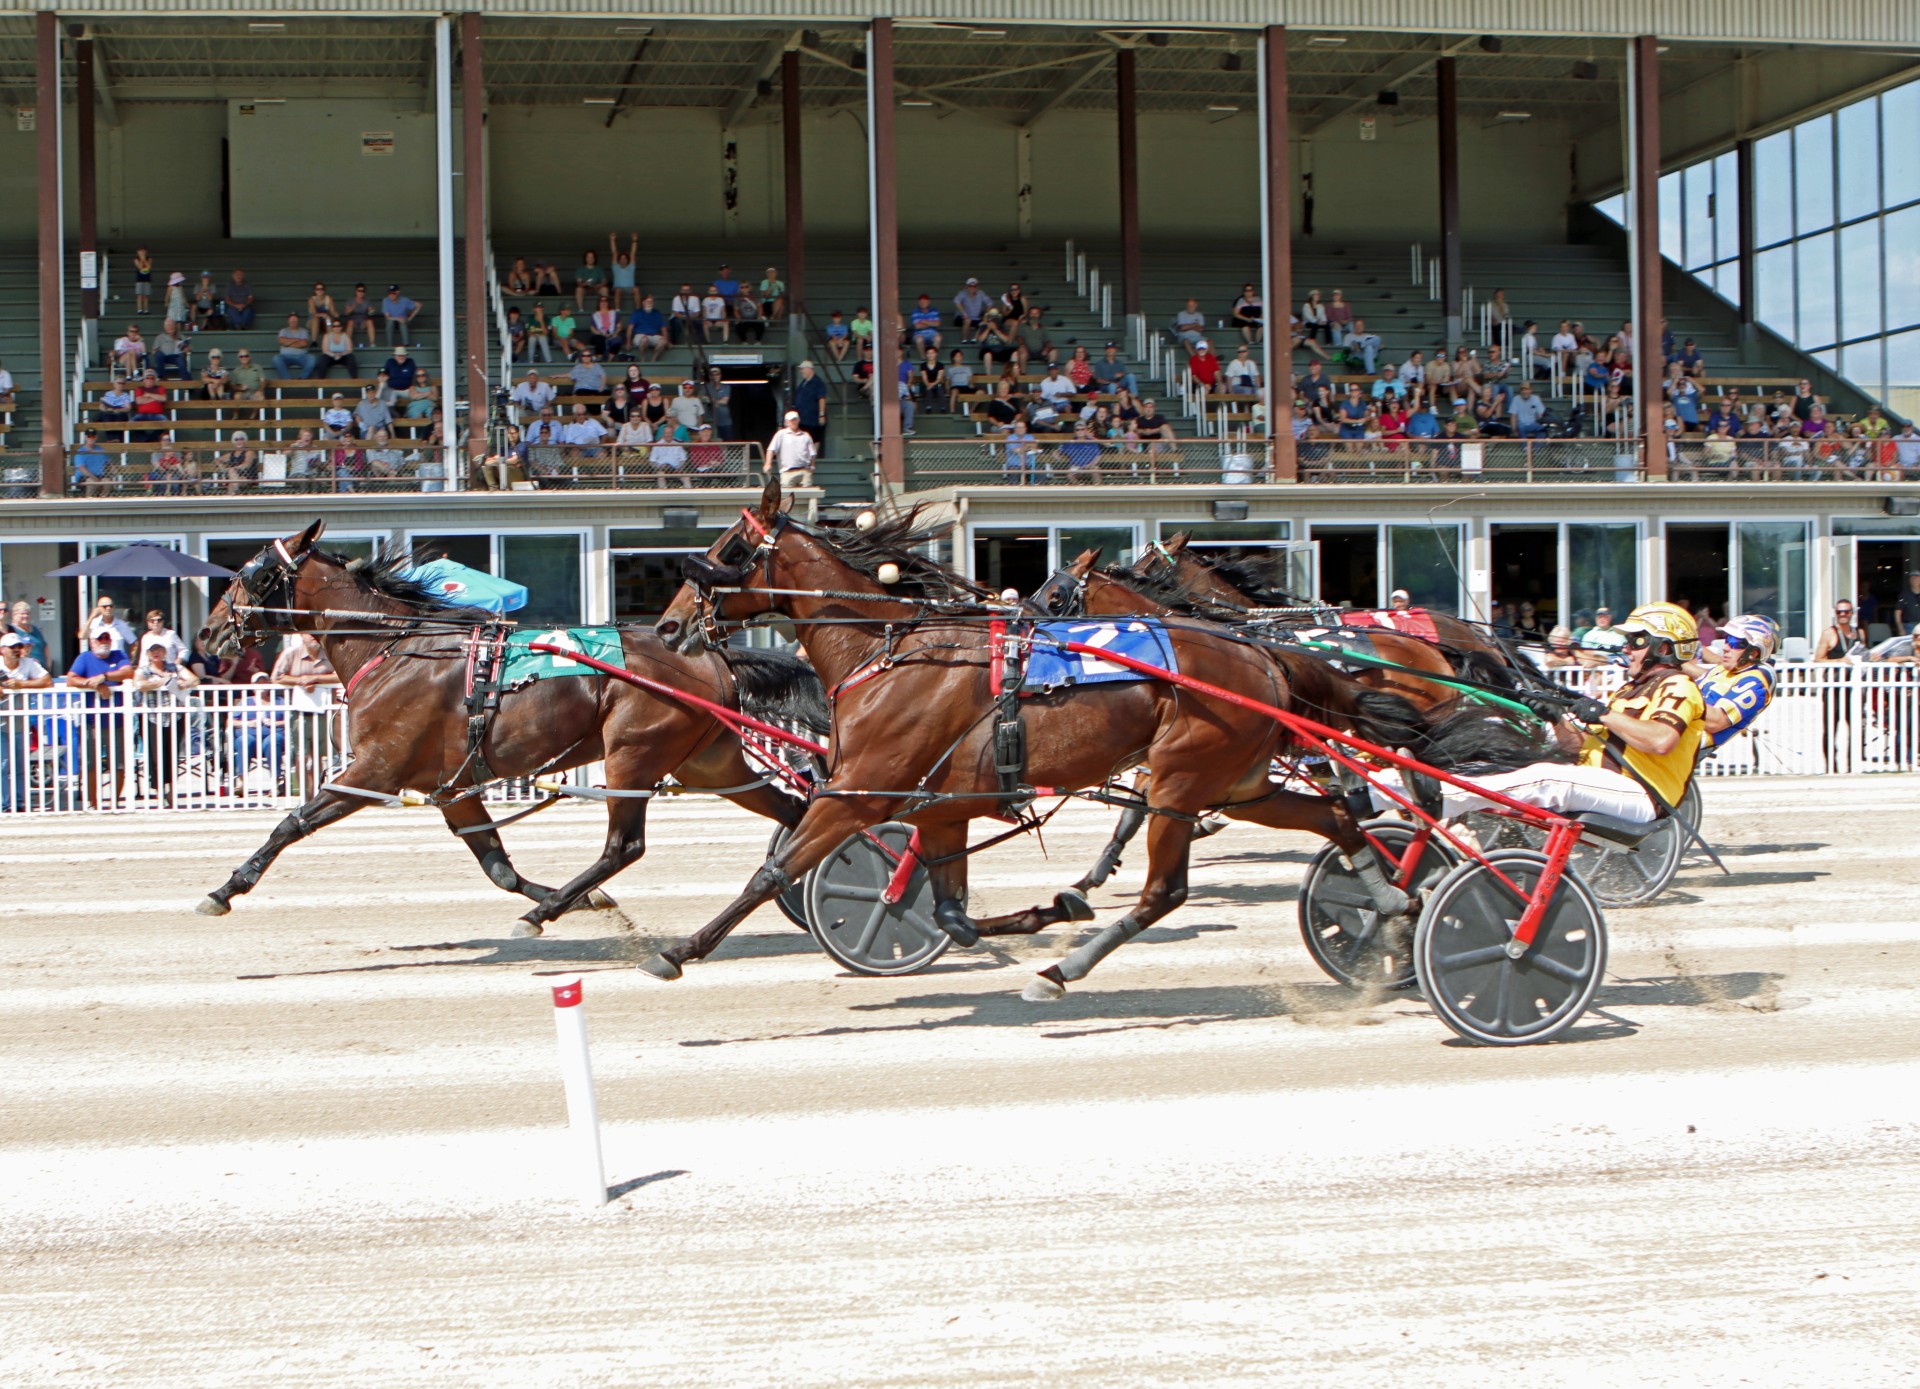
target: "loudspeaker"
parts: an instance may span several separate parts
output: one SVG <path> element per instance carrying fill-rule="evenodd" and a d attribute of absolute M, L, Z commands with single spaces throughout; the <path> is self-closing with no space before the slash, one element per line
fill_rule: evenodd
<path fill-rule="evenodd" d="M 1377 104 L 1381 106 L 1397 106 L 1399 102 L 1399 96 L 1396 90 L 1383 90 L 1377 94 Z"/>
<path fill-rule="evenodd" d="M 1884 499 L 1882 505 L 1884 514 L 1895 517 L 1909 517 L 1920 516 L 1920 496 L 1889 496 Z"/>

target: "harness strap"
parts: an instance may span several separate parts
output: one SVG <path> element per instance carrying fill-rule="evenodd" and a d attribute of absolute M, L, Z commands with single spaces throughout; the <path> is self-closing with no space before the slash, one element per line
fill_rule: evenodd
<path fill-rule="evenodd" d="M 362 665 L 350 678 L 344 686 L 343 698 L 350 702 L 356 688 L 364 678 L 388 659 L 387 653 L 383 652 L 374 656 Z"/>

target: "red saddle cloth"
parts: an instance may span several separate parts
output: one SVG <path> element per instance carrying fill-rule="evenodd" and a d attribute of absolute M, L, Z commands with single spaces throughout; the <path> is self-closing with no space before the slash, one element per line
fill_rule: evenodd
<path fill-rule="evenodd" d="M 1343 625 L 1383 628 L 1429 641 L 1438 640 L 1437 627 L 1426 609 L 1411 608 L 1406 610 L 1348 611 L 1340 614 Z"/>

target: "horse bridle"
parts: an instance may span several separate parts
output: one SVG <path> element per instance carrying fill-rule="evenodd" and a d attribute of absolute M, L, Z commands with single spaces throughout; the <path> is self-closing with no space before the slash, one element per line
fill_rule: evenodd
<path fill-rule="evenodd" d="M 760 566 L 762 587 L 773 589 L 772 559 L 780 534 L 790 522 L 789 514 L 781 513 L 769 528 L 750 508 L 743 508 L 741 515 L 748 532 L 759 537 L 749 550 L 748 534 L 737 534 L 712 560 L 701 554 L 684 555 L 681 566 L 684 579 L 693 585 L 695 604 L 693 624 L 704 643 L 713 648 L 724 646 L 722 598 L 712 591 L 716 587 L 742 588 L 754 566 Z M 742 552 L 736 560 L 727 558 L 738 547 Z"/>
<path fill-rule="evenodd" d="M 239 620 L 242 650 L 253 645 L 270 632 L 290 633 L 296 630 L 293 619 L 293 585 L 299 571 L 312 552 L 311 546 L 296 554 L 289 550 L 284 540 L 276 538 L 240 570 L 234 579 L 246 601 L 238 605 L 228 599 L 228 608 Z"/>
<path fill-rule="evenodd" d="M 1048 617 L 1074 617 L 1083 615 L 1086 579 L 1073 573 L 1069 567 L 1063 567 L 1053 573 L 1043 585 L 1035 591 L 1030 601 Z M 1052 606 L 1057 591 L 1060 606 Z"/>

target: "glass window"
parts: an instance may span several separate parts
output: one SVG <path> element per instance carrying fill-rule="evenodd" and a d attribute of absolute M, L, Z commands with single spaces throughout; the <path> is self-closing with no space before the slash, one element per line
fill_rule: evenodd
<path fill-rule="evenodd" d="M 1789 340 L 1795 338 L 1794 293 L 1794 247 L 1790 244 L 1756 255 L 1756 312 L 1759 320 Z"/>
<path fill-rule="evenodd" d="M 1834 234 L 1829 232 L 1804 240 L 1798 244 L 1798 336 L 1797 341 L 1804 347 L 1824 345 L 1836 339 L 1834 247 Z"/>
<path fill-rule="evenodd" d="M 1791 136 L 1789 132 L 1782 132 L 1756 142 L 1754 155 L 1756 223 L 1757 244 L 1763 246 L 1787 240 L 1793 235 L 1793 176 Z"/>
<path fill-rule="evenodd" d="M 487 535 L 445 535 L 415 534 L 410 538 L 411 552 L 416 563 L 440 558 L 444 558 L 482 572 L 493 573 L 491 536 Z"/>
<path fill-rule="evenodd" d="M 1920 206 L 1887 215 L 1884 220 L 1886 289 L 1886 326 L 1895 330 L 1920 323 Z"/>
<path fill-rule="evenodd" d="M 1684 260 L 1680 263 L 1689 271 L 1711 264 L 1714 258 L 1713 240 L 1714 170 L 1712 162 L 1692 165 L 1683 171 L 1684 245 Z"/>
<path fill-rule="evenodd" d="M 1831 116 L 1821 116 L 1795 127 L 1793 133 L 1796 230 L 1801 236 L 1826 229 L 1834 220 L 1833 159 L 1833 122 Z"/>
<path fill-rule="evenodd" d="M 1589 614 L 1602 605 L 1610 607 L 1618 619 L 1637 604 L 1637 526 L 1632 523 L 1569 524 L 1567 525 L 1568 587 L 1568 612 Z"/>
<path fill-rule="evenodd" d="M 1739 251 L 1739 216 L 1740 196 L 1737 155 L 1730 151 L 1717 157 L 1714 162 L 1715 174 L 1714 222 L 1715 232 L 1714 259 L 1722 261 L 1738 257 Z"/>
<path fill-rule="evenodd" d="M 1920 200 L 1920 141 L 1914 137 L 1920 130 L 1920 81 L 1887 91 L 1881 96 L 1882 128 L 1897 136 L 1884 142 L 1882 174 L 1884 205 L 1889 208 Z"/>
<path fill-rule="evenodd" d="M 1805 636 L 1807 632 L 1807 535 L 1805 522 L 1743 522 L 1738 524 L 1739 563 L 1734 605 L 1739 612 L 1770 616 L 1780 623 L 1785 634 Z"/>
<path fill-rule="evenodd" d="M 1883 399 L 1882 355 L 1884 339 L 1874 338 L 1867 341 L 1850 345 L 1841 349 L 1840 366 L 1841 374 L 1875 399 Z"/>
<path fill-rule="evenodd" d="M 1920 331 L 1911 331 L 1886 338 L 1886 404 L 1895 414 L 1907 419 L 1920 418 Z"/>
<path fill-rule="evenodd" d="M 1068 525 L 1059 527 L 1056 534 L 1056 567 L 1071 564 L 1083 551 L 1096 548 L 1101 551 L 1099 564 L 1131 564 L 1136 557 L 1136 533 L 1133 526 Z"/>
<path fill-rule="evenodd" d="M 1844 221 L 1869 215 L 1880 210 L 1879 167 L 1878 103 L 1868 98 L 1843 108 L 1836 113 L 1839 181 L 1839 218 Z"/>
<path fill-rule="evenodd" d="M 1658 182 L 1658 214 L 1660 226 L 1661 253 L 1667 258 L 1679 263 L 1683 257 L 1682 239 L 1684 224 L 1684 212 L 1682 175 L 1676 172 L 1663 175 Z"/>
<path fill-rule="evenodd" d="M 1875 219 L 1840 229 L 1840 264 L 1846 268 L 1841 280 L 1841 308 L 1839 337 L 1853 339 L 1879 333 L 1881 329 L 1881 260 L 1879 250 L 1879 220 Z"/>
<path fill-rule="evenodd" d="M 500 537 L 501 577 L 528 587 L 529 603 L 515 615 L 522 624 L 548 626 L 576 625 L 582 621 L 581 603 L 582 539 L 576 534 L 551 535 L 504 535 Z"/>
<path fill-rule="evenodd" d="M 618 528 L 609 531 L 609 547 L 614 550 L 629 549 L 662 549 L 680 551 L 706 551 L 722 534 L 722 527 L 658 528 Z"/>
<path fill-rule="evenodd" d="M 1617 194 L 1594 205 L 1596 210 L 1617 224 L 1625 227 L 1627 220 L 1625 194 Z"/>
<path fill-rule="evenodd" d="M 1740 263 L 1736 260 L 1721 263 L 1715 270 L 1715 287 L 1720 296 L 1737 306 L 1741 303 Z"/>
<path fill-rule="evenodd" d="M 1459 559 L 1460 553 L 1460 533 L 1459 526 L 1395 525 L 1388 528 L 1390 588 L 1407 590 L 1413 605 L 1450 613 L 1458 613 L 1460 597 Z"/>

